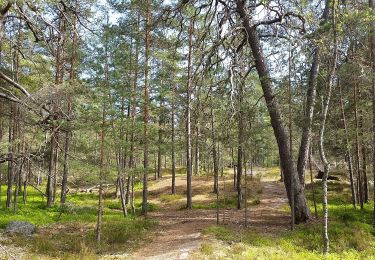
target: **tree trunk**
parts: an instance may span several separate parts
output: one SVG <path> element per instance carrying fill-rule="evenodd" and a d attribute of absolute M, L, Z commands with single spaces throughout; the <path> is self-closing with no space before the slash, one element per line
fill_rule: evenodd
<path fill-rule="evenodd" d="M 306 164 L 309 148 L 311 141 L 312 125 L 316 95 L 317 78 L 319 73 L 320 55 L 320 51 L 319 47 L 316 47 L 314 52 L 312 65 L 311 65 L 308 85 L 307 94 L 305 114 L 301 140 L 298 158 L 297 167 L 298 172 L 301 185 L 304 185 L 304 173 L 306 166 Z"/>
<path fill-rule="evenodd" d="M 350 142 L 349 142 L 347 126 L 346 120 L 344 107 L 343 103 L 343 99 L 340 82 L 338 81 L 337 83 L 338 85 L 340 97 L 340 105 L 342 118 L 345 132 L 345 138 L 346 152 L 346 156 L 348 164 L 349 172 L 350 185 L 351 187 L 352 201 L 353 207 L 356 208 L 357 202 L 357 198 L 355 190 L 355 185 L 353 175 L 353 167 L 351 151 L 350 146 Z"/>
<path fill-rule="evenodd" d="M 370 31 L 370 59 L 371 63 L 372 79 L 372 106 L 373 112 L 372 110 L 373 118 L 372 127 L 373 137 L 372 135 L 373 149 L 372 165 L 373 177 L 374 185 L 375 186 L 375 31 L 375 22 L 373 22 Z M 373 193 L 374 204 L 373 215 L 373 225 L 375 228 L 375 187 L 374 188 Z M 375 0 L 369 0 L 369 7 L 373 10 L 371 11 L 375 11 Z"/>
<path fill-rule="evenodd" d="M 158 178 L 162 178 L 162 138 L 163 140 L 162 131 L 162 127 L 163 121 L 162 108 L 163 104 L 161 100 L 162 100 L 162 97 L 160 97 L 160 112 L 158 126 L 159 127 L 158 132 L 158 143 L 157 162 L 157 176 Z"/>
<path fill-rule="evenodd" d="M 246 34 L 253 56 L 258 74 L 271 121 L 271 123 L 278 145 L 280 158 L 285 180 L 284 182 L 287 192 L 290 205 L 292 201 L 292 194 L 291 190 L 294 189 L 295 219 L 295 223 L 306 222 L 310 217 L 310 212 L 307 204 L 305 195 L 298 176 L 297 171 L 291 157 L 288 139 L 288 135 L 283 123 L 278 105 L 275 99 L 275 95 L 273 91 L 270 74 L 267 66 L 265 60 L 261 46 L 259 36 L 254 26 L 250 24 L 250 19 L 245 9 L 244 2 L 241 0 L 237 0 L 237 11 L 239 14 L 243 24 Z M 291 178 L 294 184 L 291 188 Z"/>
<path fill-rule="evenodd" d="M 325 153 L 324 144 L 324 137 L 325 127 L 330 101 L 331 96 L 336 72 L 338 52 L 337 49 L 336 24 L 336 1 L 332 0 L 332 15 L 333 37 L 333 60 L 332 70 L 330 71 L 328 83 L 328 88 L 325 100 L 323 102 L 322 114 L 320 131 L 319 136 L 319 148 L 321 160 L 324 165 L 324 171 L 322 179 L 323 191 L 323 216 L 324 220 L 323 229 L 323 239 L 324 243 L 323 252 L 327 257 L 329 250 L 328 223 L 328 198 L 327 180 L 329 173 L 330 167 L 330 163 L 326 157 Z M 328 5 L 329 1 L 326 1 L 327 6 Z"/>
<path fill-rule="evenodd" d="M 217 194 L 218 194 L 219 190 L 219 179 L 218 166 L 217 157 L 216 142 L 216 138 L 214 124 L 213 105 L 211 100 L 211 110 L 210 108 L 211 114 L 211 127 L 212 145 L 212 155 L 213 159 L 214 177 L 214 187 L 213 192 Z"/>
<path fill-rule="evenodd" d="M 191 133 L 191 105 L 192 83 L 192 44 L 193 24 L 193 20 L 191 18 L 189 28 L 189 36 L 188 59 L 188 73 L 187 78 L 188 76 L 187 89 L 187 102 L 186 106 L 187 111 L 186 126 L 186 147 L 187 151 L 186 154 L 187 176 L 187 209 L 192 209 L 192 156 Z"/>
<path fill-rule="evenodd" d="M 54 161 L 56 157 L 55 156 L 56 149 L 55 134 L 55 127 L 53 127 L 51 132 L 50 151 L 49 170 L 48 169 L 47 182 L 46 190 L 47 200 L 47 206 L 48 208 L 52 206 L 53 198 L 53 176 L 55 161 Z"/>
<path fill-rule="evenodd" d="M 69 165 L 69 156 L 70 146 L 71 132 L 66 130 L 65 135 L 64 155 L 64 158 L 63 173 L 62 180 L 61 195 L 60 199 L 60 203 L 63 204 L 67 201 L 66 200 L 68 185 Z"/>
<path fill-rule="evenodd" d="M 172 194 L 176 194 L 176 187 L 175 183 L 176 173 L 175 152 L 175 102 L 176 88 L 175 83 L 172 88 L 172 95 L 171 114 L 172 112 L 171 119 L 171 127 L 172 135 L 171 139 L 172 139 L 171 147 L 172 151 L 171 150 L 172 164 L 172 185 L 171 190 L 172 188 Z"/>
<path fill-rule="evenodd" d="M 57 145 L 59 143 L 58 136 L 56 136 L 57 140 L 56 141 L 56 150 L 54 156 L 55 156 L 54 161 L 53 178 L 53 188 L 52 203 L 55 203 L 56 198 L 57 186 L 57 181 L 58 165 L 58 161 L 59 151 Z"/>
<path fill-rule="evenodd" d="M 361 141 L 362 147 L 361 145 L 362 165 L 362 187 L 363 199 L 364 203 L 368 203 L 369 201 L 368 181 L 367 176 L 367 153 L 366 144 L 364 138 L 363 116 L 363 111 L 361 111 L 360 114 L 359 119 L 359 123 L 361 139 L 362 143 Z"/>
<path fill-rule="evenodd" d="M 144 121 L 144 141 L 143 139 L 144 145 L 144 164 L 143 185 L 142 208 L 142 215 L 147 216 L 148 208 L 148 172 L 149 164 L 148 159 L 149 161 L 148 140 L 148 120 L 149 106 L 148 108 L 149 100 L 148 80 L 149 64 L 148 66 L 149 59 L 150 37 L 150 6 L 147 0 L 146 3 L 146 12 L 145 35 L 145 69 L 144 73 L 145 77 L 144 88 Z"/>
<path fill-rule="evenodd" d="M 314 182 L 312 166 L 312 161 L 311 159 L 312 155 L 312 151 L 310 148 L 309 161 L 310 172 L 311 188 L 312 196 L 313 200 L 314 208 L 315 217 L 317 218 L 318 217 L 317 206 L 315 194 Z"/>
<path fill-rule="evenodd" d="M 237 168 L 237 178 L 236 182 L 237 196 L 237 209 L 241 209 L 241 203 L 242 199 L 241 186 L 242 168 L 243 162 L 242 163 L 243 157 L 243 147 L 242 147 L 244 140 L 244 131 L 243 100 L 243 82 L 239 82 L 238 100 L 238 104 L 239 108 L 238 115 L 238 147 Z"/>
<path fill-rule="evenodd" d="M 291 63 L 292 55 L 291 50 L 289 50 L 288 67 L 288 72 L 289 70 L 288 77 L 288 107 L 289 113 L 288 117 L 289 121 L 289 145 L 291 161 L 293 161 L 293 141 L 292 120 L 292 93 L 291 76 L 292 70 Z M 294 196 L 294 189 L 291 189 L 291 199 L 292 197 L 291 204 L 291 230 L 294 230 L 295 222 L 295 208 L 294 203 L 295 205 Z M 305 179 L 304 173 L 303 176 L 299 175 L 301 186 L 304 187 L 305 182 L 304 177 Z M 291 182 L 290 186 L 292 187 L 294 186 L 293 179 L 292 177 L 290 180 Z M 297 169 L 298 171 L 298 166 Z"/>
<path fill-rule="evenodd" d="M 130 145 L 129 168 L 130 169 L 135 169 L 134 151 L 135 153 L 135 127 L 136 105 L 137 86 L 138 74 L 138 69 L 139 47 L 139 39 L 138 37 L 139 33 L 140 15 L 138 12 L 137 18 L 136 29 L 137 35 L 135 43 L 135 54 L 134 73 L 134 77 L 132 86 L 131 101 L 131 113 L 130 111 L 131 118 L 131 122 Z M 134 214 L 133 210 L 134 204 L 134 180 L 135 176 L 133 171 L 128 179 L 127 189 L 127 193 L 126 198 L 130 198 L 132 210 L 133 215 Z M 132 190 L 129 190 L 130 186 Z"/>
<path fill-rule="evenodd" d="M 8 136 L 9 144 L 10 144 L 8 149 L 9 153 L 8 169 L 7 180 L 7 195 L 6 206 L 7 208 L 11 208 L 12 204 L 12 199 L 14 175 L 14 167 L 13 156 L 15 151 L 14 144 L 14 122 L 13 118 L 15 109 L 15 105 L 11 102 L 10 107 L 9 121 Z"/>
<path fill-rule="evenodd" d="M 245 176 L 244 174 L 245 182 L 245 190 L 244 194 L 245 198 L 244 199 L 245 215 L 244 214 L 245 220 L 245 228 L 247 228 L 248 211 L 247 202 L 247 180 L 248 176 L 247 171 L 247 159 L 246 161 L 247 157 L 246 159 L 245 154 L 244 152 L 244 164 Z"/>
<path fill-rule="evenodd" d="M 363 193 L 362 172 L 360 158 L 360 146 L 359 141 L 360 143 L 359 136 L 359 120 L 358 116 L 357 99 L 358 92 L 357 81 L 356 83 L 355 81 L 353 90 L 354 92 L 354 109 L 355 129 L 355 157 L 357 174 L 358 188 L 358 189 L 360 208 L 363 209 L 364 204 L 363 206 L 364 198 Z"/>

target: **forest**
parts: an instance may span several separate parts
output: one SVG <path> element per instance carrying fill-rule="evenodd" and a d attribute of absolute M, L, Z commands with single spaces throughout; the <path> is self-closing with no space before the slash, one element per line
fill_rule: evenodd
<path fill-rule="evenodd" d="M 0 259 L 375 259 L 375 0 L 40 0 L 0 0 Z"/>

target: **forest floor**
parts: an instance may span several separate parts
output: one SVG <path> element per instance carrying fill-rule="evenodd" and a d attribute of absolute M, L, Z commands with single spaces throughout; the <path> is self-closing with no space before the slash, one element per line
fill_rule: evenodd
<path fill-rule="evenodd" d="M 153 235 L 154 238 L 151 243 L 146 244 L 133 254 L 131 258 L 138 259 L 186 259 L 190 257 L 194 251 L 200 248 L 202 244 L 211 238 L 205 234 L 205 229 L 216 224 L 217 218 L 217 209 L 211 205 L 215 205 L 216 199 L 216 195 L 212 193 L 213 188 L 211 178 L 194 176 L 193 181 L 193 210 L 189 210 L 183 209 L 186 202 L 185 196 L 186 176 L 178 176 L 176 180 L 177 196 L 170 195 L 169 199 L 164 195 L 170 193 L 171 177 L 163 178 L 150 188 L 150 201 L 157 205 L 158 210 L 148 215 L 159 223 L 159 227 Z M 252 181 L 248 176 L 248 204 L 247 223 L 248 227 L 259 232 L 275 234 L 288 229 L 290 218 L 285 209 L 287 205 L 286 193 L 283 184 L 274 178 L 260 178 L 261 172 L 257 173 Z M 220 199 L 223 203 L 225 195 L 228 204 L 222 206 L 219 210 L 219 223 L 225 225 L 237 228 L 245 226 L 245 209 L 239 210 L 235 208 L 235 192 L 232 179 L 227 179 L 224 190 L 224 181 L 221 177 L 219 192 L 221 194 Z"/>
<path fill-rule="evenodd" d="M 140 216 L 142 191 L 140 183 L 136 185 L 136 214 L 123 217 L 119 199 L 114 198 L 114 187 L 107 188 L 104 194 L 103 209 L 102 242 L 97 245 L 95 237 L 95 228 L 97 216 L 97 194 L 84 192 L 71 193 L 68 198 L 70 207 L 64 209 L 57 203 L 51 208 L 45 207 L 45 199 L 33 189 L 28 190 L 29 195 L 27 204 L 19 204 L 17 214 L 0 204 L 0 229 L 5 227 L 12 220 L 32 221 L 37 227 L 37 232 L 32 237 L 8 236 L 0 232 L 0 259 L 165 259 L 315 259 L 324 259 L 322 252 L 322 196 L 321 181 L 314 180 L 317 214 L 309 223 L 297 225 L 295 231 L 290 231 L 290 211 L 287 201 L 284 184 L 279 181 L 279 168 L 256 168 L 252 177 L 247 176 L 247 227 L 245 227 L 245 209 L 237 210 L 237 193 L 233 186 L 233 169 L 226 169 L 224 176 L 219 179 L 219 198 L 213 192 L 213 176 L 193 176 L 193 210 L 186 210 L 186 179 L 183 168 L 179 169 L 176 179 L 176 194 L 171 195 L 171 178 L 169 169 L 165 170 L 164 177 L 158 180 L 150 180 L 149 191 L 149 212 L 147 218 Z M 372 225 L 373 217 L 373 203 L 369 203 L 361 210 L 352 208 L 350 194 L 350 187 L 345 177 L 345 171 L 340 171 L 341 181 L 333 181 L 328 183 L 330 255 L 328 259 L 375 259 L 375 229 Z M 311 184 L 307 183 L 305 192 L 312 215 L 314 210 Z M 216 222 L 217 206 L 219 206 L 219 226 Z M 6 200 L 3 194 L 1 200 Z"/>

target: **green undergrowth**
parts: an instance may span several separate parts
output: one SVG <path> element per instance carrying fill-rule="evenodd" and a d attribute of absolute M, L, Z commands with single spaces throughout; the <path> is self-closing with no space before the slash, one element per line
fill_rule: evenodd
<path fill-rule="evenodd" d="M 176 176 L 186 175 L 186 168 L 181 167 L 177 167 L 176 166 L 175 171 Z M 166 167 L 168 168 L 162 168 L 162 176 L 164 177 L 173 175 L 172 174 L 172 168 Z"/>
<path fill-rule="evenodd" d="M 49 257 L 56 257 L 64 259 L 94 259 L 98 258 L 100 254 L 111 253 L 117 253 L 130 252 L 149 240 L 147 234 L 155 225 L 156 223 L 148 219 L 129 217 L 128 218 L 116 219 L 111 220 L 107 219 L 103 220 L 101 236 L 101 240 L 98 244 L 96 240 L 95 228 L 92 226 L 88 226 L 73 224 L 68 224 L 63 226 L 53 225 L 40 231 L 30 238 L 22 236 L 14 236 L 10 239 L 16 246 L 26 247 L 29 251 L 38 255 L 43 255 Z"/>
<path fill-rule="evenodd" d="M 18 199 L 17 209 L 15 213 L 13 207 L 9 209 L 5 208 L 5 202 L 6 198 L 5 194 L 2 193 L 0 205 L 0 228 L 4 228 L 9 222 L 15 220 L 28 221 L 40 227 L 55 223 L 66 223 L 70 222 L 91 223 L 95 223 L 97 216 L 97 205 L 98 195 L 94 193 L 82 193 L 70 194 L 65 205 L 61 206 L 58 200 L 52 207 L 47 208 L 46 203 L 46 199 L 38 192 L 32 188 L 28 188 L 27 204 L 23 204 L 21 194 Z M 120 219 L 123 217 L 120 199 L 115 199 L 113 193 L 107 193 L 104 195 L 103 206 L 103 217 L 112 220 Z M 136 215 L 140 215 L 142 202 L 140 198 L 136 198 L 135 202 L 136 210 Z M 149 203 L 149 211 L 154 211 L 157 209 L 155 204 Z M 4 192 L 5 188 L 3 185 L 2 189 Z"/>
<path fill-rule="evenodd" d="M 263 234 L 252 231 L 250 226 L 247 230 L 234 229 L 228 226 L 210 226 L 204 232 L 215 239 L 209 245 L 203 245 L 199 253 L 196 258 L 215 259 L 318 259 L 324 259 L 322 253 L 323 249 L 322 228 L 322 208 L 321 203 L 322 199 L 321 182 L 317 181 L 314 185 L 319 219 L 306 224 L 297 225 L 295 232 L 287 231 L 277 234 Z M 375 259 L 375 229 L 372 225 L 373 219 L 373 203 L 366 204 L 363 210 L 353 208 L 351 204 L 350 189 L 348 183 L 330 182 L 328 188 L 329 227 L 330 251 L 328 259 Z M 306 194 L 312 215 L 314 214 L 314 210 L 312 198 L 311 185 L 306 185 Z M 285 209 L 290 209 L 286 205 Z"/>
<path fill-rule="evenodd" d="M 52 207 L 47 208 L 46 203 L 46 199 L 36 190 L 29 187 L 28 191 L 27 204 L 22 204 L 22 193 L 18 198 L 17 210 L 15 213 L 13 208 L 9 209 L 5 208 L 5 202 L 6 198 L 4 192 L 1 197 L 0 208 L 0 228 L 4 228 L 11 221 L 17 220 L 31 222 L 37 226 L 37 232 L 31 237 L 16 236 L 10 237 L 10 242 L 19 246 L 27 248 L 29 252 L 39 255 L 44 255 L 48 258 L 52 257 L 72 259 L 95 259 L 100 254 L 111 252 L 127 252 L 131 249 L 137 248 L 145 240 L 147 231 L 157 224 L 150 220 L 139 217 L 142 203 L 141 198 L 136 198 L 135 203 L 136 210 L 135 215 L 130 214 L 124 219 L 120 199 L 114 199 L 114 192 L 110 191 L 104 193 L 103 206 L 103 212 L 102 239 L 99 245 L 96 243 L 95 234 L 95 229 L 97 218 L 97 204 L 98 197 L 97 193 L 80 193 L 70 194 L 65 205 L 61 206 L 58 200 Z M 148 204 L 149 211 L 155 211 L 156 207 L 153 203 Z M 128 213 L 130 213 L 130 208 L 128 205 Z M 6 191 L 3 185 L 2 190 Z"/>
<path fill-rule="evenodd" d="M 296 231 L 292 232 L 288 231 L 278 235 L 268 235 L 255 232 L 250 229 L 246 230 L 238 230 L 224 226 L 210 226 L 204 231 L 206 235 L 212 235 L 215 239 L 209 246 L 205 245 L 201 247 L 200 253 L 206 257 L 211 255 L 210 252 L 215 252 L 215 260 L 217 255 L 222 255 L 222 259 L 319 259 L 323 259 L 322 250 L 322 229 L 320 224 L 310 224 L 305 226 L 299 226 Z M 371 228 L 367 227 L 360 223 L 353 223 L 349 226 L 339 222 L 331 222 L 329 234 L 331 241 L 329 259 L 375 259 L 375 241 Z M 225 244 L 219 244 L 216 240 L 220 241 Z"/>
<path fill-rule="evenodd" d="M 164 203 L 173 203 L 185 198 L 183 195 L 179 194 L 163 194 L 159 196 L 160 201 Z"/>

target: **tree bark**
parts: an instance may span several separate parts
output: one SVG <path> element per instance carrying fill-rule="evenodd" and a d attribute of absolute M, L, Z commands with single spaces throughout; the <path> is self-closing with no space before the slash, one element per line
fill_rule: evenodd
<path fill-rule="evenodd" d="M 136 28 L 137 36 L 135 42 L 135 55 L 134 72 L 134 76 L 132 84 L 131 103 L 131 122 L 130 145 L 129 168 L 130 169 L 135 169 L 135 161 L 134 157 L 135 149 L 135 127 L 136 105 L 137 86 L 138 74 L 138 70 L 139 48 L 139 35 L 140 15 L 138 12 L 137 19 Z M 135 179 L 134 172 L 129 175 L 130 179 L 128 181 L 126 199 L 130 198 L 131 205 L 133 214 L 134 200 L 134 177 Z M 131 192 L 129 189 L 131 185 Z"/>
<path fill-rule="evenodd" d="M 319 148 L 321 160 L 324 165 L 324 171 L 322 179 L 323 193 L 323 217 L 324 221 L 323 228 L 323 241 L 324 243 L 323 252 L 327 257 L 329 250 L 328 222 L 328 190 L 327 179 L 329 174 L 330 168 L 330 163 L 326 157 L 325 153 L 324 144 L 324 139 L 325 127 L 329 106 L 336 72 L 338 52 L 337 48 L 336 25 L 336 1 L 332 0 L 332 15 L 333 37 L 333 52 L 332 67 L 329 76 L 327 93 L 324 101 L 323 102 L 322 112 L 321 125 L 319 135 Z M 328 5 L 329 1 L 327 0 L 325 5 Z M 328 7 L 326 6 L 326 11 Z"/>
<path fill-rule="evenodd" d="M 348 133 L 346 119 L 344 107 L 341 86 L 340 82 L 338 81 L 337 83 L 338 85 L 340 97 L 340 105 L 342 118 L 345 132 L 345 138 L 346 152 L 346 156 L 348 164 L 349 172 L 350 185 L 351 187 L 352 201 L 353 207 L 356 208 L 357 203 L 357 199 L 355 189 L 355 185 L 353 175 L 353 168 L 352 157 L 351 153 L 350 144 L 348 136 L 349 136 Z"/>
<path fill-rule="evenodd" d="M 172 135 L 171 139 L 172 143 L 171 146 L 172 152 L 171 150 L 172 164 L 172 185 L 171 183 L 172 194 L 176 194 L 176 186 L 175 182 L 176 174 L 175 152 L 175 102 L 176 88 L 175 83 L 172 88 L 172 95 L 171 114 L 171 131 L 172 131 L 171 135 Z"/>
<path fill-rule="evenodd" d="M 354 89 L 353 87 L 354 95 L 354 110 L 355 130 L 355 158 L 357 174 L 358 189 L 360 208 L 363 209 L 364 204 L 363 206 L 364 198 L 363 193 L 362 172 L 360 159 L 361 159 L 360 153 L 359 126 L 358 109 L 357 105 L 358 95 L 358 91 L 357 82 L 354 82 Z"/>
<path fill-rule="evenodd" d="M 188 57 L 188 72 L 187 79 L 188 77 L 187 88 L 187 101 L 186 108 L 187 112 L 186 125 L 186 149 L 187 149 L 186 153 L 187 175 L 187 209 L 192 209 L 192 156 L 191 133 L 191 105 L 192 83 L 192 45 L 193 23 L 193 19 L 191 19 L 188 31 L 189 36 Z"/>
<path fill-rule="evenodd" d="M 149 100 L 148 80 L 149 66 L 148 64 L 149 60 L 150 38 L 150 6 L 147 0 L 146 3 L 146 13 L 145 36 L 145 68 L 144 73 L 145 77 L 144 88 L 144 116 L 143 120 L 144 122 L 144 141 L 143 139 L 144 145 L 144 162 L 143 185 L 142 208 L 142 215 L 147 216 L 148 210 L 148 171 L 149 165 L 148 136 L 148 128 L 149 106 L 148 108 Z"/>
<path fill-rule="evenodd" d="M 319 47 L 316 47 L 313 56 L 313 61 L 310 70 L 309 81 L 308 85 L 307 94 L 305 114 L 301 140 L 298 158 L 297 167 L 298 172 L 301 185 L 304 185 L 304 173 L 306 166 L 306 160 L 308 155 L 309 147 L 311 141 L 312 125 L 316 95 L 317 77 L 318 77 L 320 60 L 320 51 Z"/>
<path fill-rule="evenodd" d="M 13 139 L 14 141 L 14 124 L 13 120 L 14 112 L 14 108 L 15 104 L 11 103 L 10 106 L 9 122 L 8 133 L 9 149 L 8 147 L 9 157 L 8 165 L 7 182 L 7 193 L 6 206 L 7 208 L 11 208 L 12 204 L 12 196 L 13 190 L 12 192 L 14 177 L 14 164 L 13 160 L 14 156 L 13 156 L 15 151 L 14 144 Z"/>
<path fill-rule="evenodd" d="M 371 63 L 372 79 L 372 112 L 373 116 L 372 129 L 373 136 L 372 137 L 373 154 L 372 158 L 373 176 L 374 186 L 375 184 L 375 28 L 375 22 L 373 22 L 370 28 L 370 59 Z M 373 214 L 373 225 L 375 228 L 375 189 L 374 187 L 373 192 L 374 205 Z M 375 0 L 369 0 L 369 7 L 373 10 L 371 11 L 375 11 Z"/>
<path fill-rule="evenodd" d="M 211 127 L 212 145 L 212 155 L 213 159 L 214 177 L 214 187 L 213 192 L 217 194 L 219 191 L 219 175 L 217 154 L 216 145 L 216 138 L 214 124 L 213 105 L 211 101 Z"/>
<path fill-rule="evenodd" d="M 243 113 L 244 115 L 243 106 L 243 97 L 244 93 L 243 86 L 244 82 L 240 82 L 239 84 L 238 99 L 238 104 L 239 108 L 238 115 L 238 145 L 237 166 L 237 178 L 236 182 L 237 196 L 237 209 L 241 209 L 241 203 L 242 199 L 241 186 L 242 168 L 243 164 L 243 153 L 244 131 L 244 118 Z"/>
<path fill-rule="evenodd" d="M 163 110 L 162 106 L 163 107 L 162 97 L 160 97 L 160 112 L 158 126 L 159 127 L 158 132 L 158 143 L 157 162 L 157 176 L 158 178 L 162 178 L 162 151 L 163 133 L 162 127 L 163 125 Z"/>
<path fill-rule="evenodd" d="M 250 45 L 263 92 L 270 117 L 273 130 L 277 141 L 281 163 L 285 179 L 284 183 L 287 191 L 289 203 L 291 204 L 292 199 L 291 194 L 291 190 L 294 189 L 295 215 L 295 223 L 305 222 L 310 219 L 310 213 L 302 187 L 294 164 L 291 158 L 290 150 L 288 140 L 288 135 L 283 123 L 278 105 L 275 99 L 275 95 L 272 86 L 270 74 L 267 66 L 265 60 L 260 42 L 259 36 L 254 26 L 250 24 L 250 19 L 245 10 L 244 1 L 240 0 L 237 0 L 237 11 L 239 14 L 246 32 L 246 36 Z M 290 187 L 291 179 L 293 180 L 294 186 Z"/>

